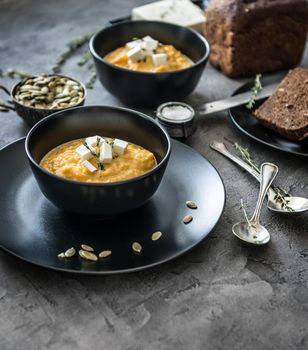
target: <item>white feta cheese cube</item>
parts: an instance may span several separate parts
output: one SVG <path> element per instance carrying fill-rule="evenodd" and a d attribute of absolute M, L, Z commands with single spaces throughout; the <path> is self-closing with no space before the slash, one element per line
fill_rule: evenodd
<path fill-rule="evenodd" d="M 154 54 L 151 56 L 154 64 L 156 67 L 159 66 L 163 66 L 167 64 L 167 54 L 163 53 L 158 53 L 160 54 Z"/>
<path fill-rule="evenodd" d="M 86 167 L 91 173 L 95 172 L 97 169 L 94 165 L 87 160 L 86 160 L 82 162 L 82 165 Z"/>
<path fill-rule="evenodd" d="M 104 142 L 105 142 L 103 138 L 100 136 L 96 135 L 96 136 L 87 137 L 85 141 L 89 147 L 92 146 L 96 146 L 97 142 L 97 139 L 99 139 L 99 145 L 100 145 Z"/>
<path fill-rule="evenodd" d="M 122 155 L 127 147 L 128 146 L 128 142 L 127 142 L 119 139 L 115 139 L 113 145 L 113 151 L 118 155 Z"/>
<path fill-rule="evenodd" d="M 128 58 L 134 62 L 139 61 L 137 60 L 142 60 L 145 56 L 145 54 L 141 47 L 136 46 L 128 51 L 127 54 Z"/>
<path fill-rule="evenodd" d="M 82 161 L 84 161 L 89 159 L 93 156 L 92 155 L 89 149 L 83 145 L 80 145 L 80 146 L 76 148 L 76 152 L 78 156 L 79 156 Z"/>
<path fill-rule="evenodd" d="M 147 51 L 151 51 L 156 50 L 159 42 L 151 37 L 149 36 L 145 36 L 142 40 L 142 48 L 146 50 Z"/>
<path fill-rule="evenodd" d="M 142 40 L 138 39 L 136 40 L 134 40 L 126 43 L 126 47 L 129 49 L 132 49 L 136 47 L 141 47 L 142 45 Z"/>
<path fill-rule="evenodd" d="M 100 150 L 100 162 L 104 164 L 105 163 L 110 163 L 112 160 L 113 159 L 112 154 L 112 149 L 110 145 L 106 142 L 105 142 L 101 145 Z"/>

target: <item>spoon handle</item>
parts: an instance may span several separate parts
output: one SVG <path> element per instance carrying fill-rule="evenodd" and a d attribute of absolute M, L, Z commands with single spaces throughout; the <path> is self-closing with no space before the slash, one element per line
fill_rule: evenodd
<path fill-rule="evenodd" d="M 278 168 L 275 164 L 269 163 L 262 163 L 261 168 L 261 180 L 259 194 L 255 210 L 253 215 L 250 221 L 253 225 L 259 225 L 259 221 L 261 209 L 266 195 L 270 187 L 278 172 Z"/>
<path fill-rule="evenodd" d="M 260 174 L 254 169 L 246 163 L 243 160 L 229 152 L 225 146 L 224 143 L 215 141 L 209 146 L 213 149 L 220 153 L 234 162 L 240 166 L 253 176 L 259 183 L 261 180 Z"/>

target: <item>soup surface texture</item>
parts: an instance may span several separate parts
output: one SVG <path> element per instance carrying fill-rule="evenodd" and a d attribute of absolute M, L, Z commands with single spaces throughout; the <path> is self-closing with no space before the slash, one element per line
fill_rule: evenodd
<path fill-rule="evenodd" d="M 137 145 L 129 143 L 128 144 L 123 154 L 118 155 L 113 152 L 112 160 L 102 163 L 102 169 L 99 169 L 96 156 L 86 160 L 93 165 L 91 172 L 83 163 L 83 159 L 81 159 L 76 150 L 79 146 L 84 145 L 86 139 L 77 139 L 61 145 L 53 149 L 41 160 L 40 164 L 43 168 L 56 175 L 67 179 L 85 182 L 102 183 L 108 183 L 126 180 L 142 175 L 156 166 L 156 160 L 153 153 Z M 110 144 L 112 144 L 113 139 L 107 138 L 103 138 Z"/>
<path fill-rule="evenodd" d="M 156 73 L 165 72 L 183 69 L 192 66 L 192 61 L 173 46 L 160 44 L 155 50 L 155 55 L 147 54 L 143 56 L 138 56 L 141 58 L 137 59 L 129 58 L 128 54 L 130 50 L 127 46 L 124 46 L 116 49 L 105 56 L 104 59 L 108 62 L 119 67 L 131 70 L 143 72 L 149 72 Z M 165 58 L 162 60 L 155 60 L 159 56 Z"/>

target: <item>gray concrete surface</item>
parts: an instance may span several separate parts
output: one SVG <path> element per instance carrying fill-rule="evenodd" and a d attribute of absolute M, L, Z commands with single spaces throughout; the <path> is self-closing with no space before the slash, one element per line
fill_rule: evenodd
<path fill-rule="evenodd" d="M 0 350 L 69 349 L 123 349 L 132 350 L 175 349 L 179 350 L 214 349 L 278 349 L 283 350 L 308 349 L 308 240 L 307 215 L 296 218 L 281 217 L 264 210 L 262 220 L 272 233 L 272 242 L 265 247 L 255 248 L 242 245 L 231 233 L 231 225 L 243 217 L 238 205 L 242 197 L 247 202 L 249 213 L 253 210 L 258 188 L 254 180 L 209 148 L 210 141 L 226 137 L 239 142 L 250 150 L 260 162 L 265 160 L 277 163 L 280 168 L 279 182 L 293 193 L 308 196 L 307 160 L 275 151 L 252 141 L 237 131 L 230 123 L 224 112 L 201 121 L 197 133 L 186 142 L 215 164 L 224 179 L 228 196 L 225 211 L 219 224 L 209 238 L 188 254 L 179 259 L 150 270 L 133 274 L 103 277 L 66 275 L 33 267 L 0 251 Z M 35 73 L 48 71 L 68 40 L 90 30 L 102 27 L 106 19 L 126 15 L 132 6 L 146 2 L 142 0 L 55 0 L 51 1 L 27 0 L 0 0 L 0 68 L 14 67 Z M 190 100 L 211 100 L 227 96 L 244 81 L 228 79 L 208 65 L 201 82 Z M 28 129 L 15 113 L 0 114 L 0 147 L 26 134 Z M 97 82 L 88 97 L 87 104 L 104 104 L 119 105 L 118 101 L 108 94 Z M 87 80 L 87 71 L 76 66 L 77 57 L 73 57 L 62 71 L 83 80 Z M 12 80 L 5 78 L 0 81 L 11 86 Z M 302 65 L 308 65 L 307 51 Z"/>

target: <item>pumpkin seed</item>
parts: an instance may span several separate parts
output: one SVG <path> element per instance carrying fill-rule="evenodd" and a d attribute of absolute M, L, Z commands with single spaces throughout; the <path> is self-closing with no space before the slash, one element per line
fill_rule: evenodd
<path fill-rule="evenodd" d="M 65 257 L 65 253 L 63 252 L 60 253 L 56 256 L 60 259 L 66 258 Z"/>
<path fill-rule="evenodd" d="M 63 92 L 60 93 L 55 96 L 55 99 L 60 99 L 68 97 L 68 95 L 63 93 Z"/>
<path fill-rule="evenodd" d="M 29 88 L 29 92 L 31 92 L 31 95 L 34 96 L 40 96 L 44 95 L 41 91 L 37 91 L 30 89 Z"/>
<path fill-rule="evenodd" d="M 32 85 L 29 85 L 25 84 L 27 85 L 22 85 L 19 89 L 19 91 L 26 92 L 30 91 L 28 90 L 30 89 L 38 91 L 39 89 L 39 88 Z"/>
<path fill-rule="evenodd" d="M 108 250 L 103 250 L 105 251 L 101 251 L 99 254 L 99 258 L 104 258 L 109 257 L 112 253 L 112 251 Z"/>
<path fill-rule="evenodd" d="M 86 251 L 92 252 L 95 250 L 90 246 L 85 244 L 81 244 L 81 248 Z"/>
<path fill-rule="evenodd" d="M 45 86 L 47 83 L 48 82 L 44 79 L 38 81 L 34 84 L 37 86 Z"/>
<path fill-rule="evenodd" d="M 97 256 L 93 253 L 85 250 L 79 250 L 79 254 L 81 258 L 86 259 L 84 260 L 96 261 L 98 260 Z"/>
<path fill-rule="evenodd" d="M 163 234 L 159 231 L 153 233 L 151 239 L 152 237 L 152 241 L 156 241 L 160 239 L 162 235 Z"/>
<path fill-rule="evenodd" d="M 46 96 L 36 96 L 35 99 L 36 102 L 41 101 L 45 101 L 46 100 Z"/>
<path fill-rule="evenodd" d="M 192 215 L 186 215 L 183 219 L 183 223 L 186 224 L 190 223 L 193 219 Z"/>
<path fill-rule="evenodd" d="M 65 257 L 69 258 L 74 256 L 76 252 L 75 248 L 74 247 L 70 247 L 72 248 L 67 249 L 64 254 L 65 254 Z"/>
<path fill-rule="evenodd" d="M 42 86 L 41 92 L 44 94 L 48 94 L 49 92 L 49 91 L 48 87 L 44 86 L 43 88 Z"/>
<path fill-rule="evenodd" d="M 58 94 L 62 93 L 63 89 L 62 87 L 58 86 L 55 88 L 55 92 Z"/>
<path fill-rule="evenodd" d="M 68 96 L 69 97 L 60 98 L 58 99 L 58 103 L 61 103 L 70 101 L 71 98 Z"/>
<path fill-rule="evenodd" d="M 74 86 L 78 85 L 77 82 L 76 82 L 72 80 L 67 80 L 66 85 L 69 86 Z"/>
<path fill-rule="evenodd" d="M 198 208 L 197 204 L 193 201 L 186 201 L 186 204 L 188 208 L 193 209 L 197 209 Z"/>
<path fill-rule="evenodd" d="M 72 97 L 73 99 L 73 97 L 78 96 L 78 92 L 76 90 L 72 90 L 69 94 L 71 98 Z"/>
<path fill-rule="evenodd" d="M 32 97 L 30 96 L 32 95 L 27 92 L 23 92 L 25 93 L 21 93 L 21 94 L 17 96 L 18 100 L 22 100 L 28 98 Z"/>
<path fill-rule="evenodd" d="M 133 251 L 137 253 L 141 253 L 142 249 L 142 248 L 141 244 L 137 242 L 133 242 L 132 247 Z"/>
<path fill-rule="evenodd" d="M 53 89 L 55 86 L 56 85 L 54 81 L 50 81 L 48 84 L 48 87 L 51 89 Z"/>

